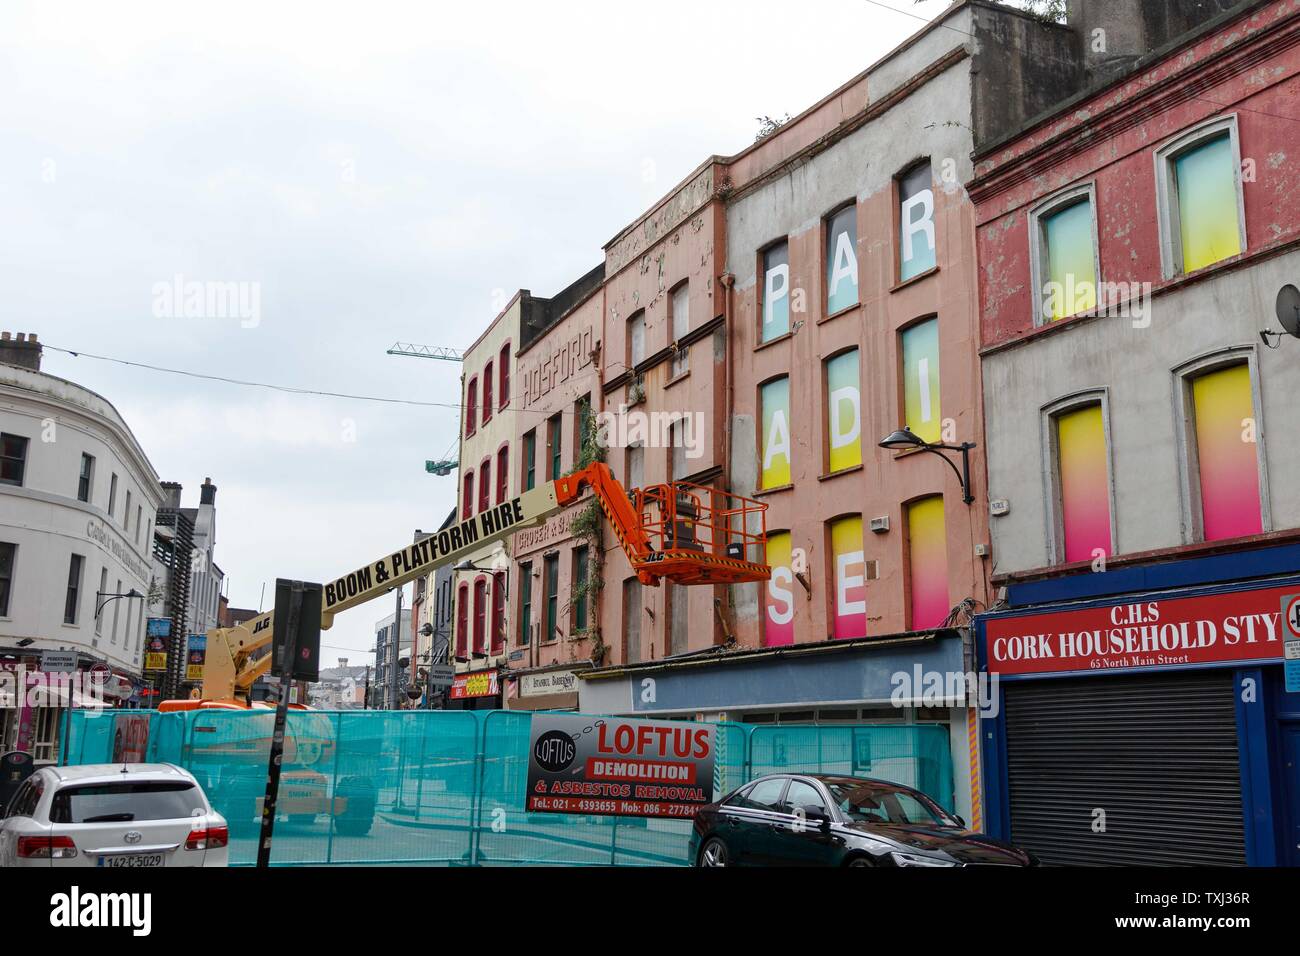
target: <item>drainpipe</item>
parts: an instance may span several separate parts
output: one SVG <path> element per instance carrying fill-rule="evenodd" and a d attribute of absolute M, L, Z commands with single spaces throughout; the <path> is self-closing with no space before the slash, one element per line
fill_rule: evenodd
<path fill-rule="evenodd" d="M 733 295 L 735 276 L 729 272 L 724 272 L 718 277 L 722 290 L 724 345 L 724 443 L 722 459 L 722 474 L 724 487 L 729 494 L 733 491 L 731 479 L 732 427 L 734 408 L 734 386 L 732 366 L 734 345 L 733 338 Z M 716 611 L 727 639 L 734 640 L 734 621 L 729 621 L 731 610 L 729 600 L 731 584 L 716 586 L 714 599 Z"/>

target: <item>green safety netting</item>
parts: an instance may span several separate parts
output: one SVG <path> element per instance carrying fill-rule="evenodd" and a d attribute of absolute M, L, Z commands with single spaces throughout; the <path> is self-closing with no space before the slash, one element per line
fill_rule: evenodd
<path fill-rule="evenodd" d="M 276 865 L 383 864 L 470 865 L 686 865 L 690 821 L 524 812 L 532 713 L 504 711 L 302 711 L 289 713 L 272 859 Z M 274 712 L 202 710 L 161 714 L 154 711 L 74 711 L 69 717 L 61 759 L 66 764 L 105 763 L 124 758 L 171 762 L 191 770 L 231 826 L 230 859 L 234 865 L 254 863 Z M 714 793 L 717 798 L 759 775 L 783 770 L 880 777 L 918 788 L 952 810 L 953 790 L 948 728 L 940 725 L 753 726 L 726 721 L 716 725 Z"/>

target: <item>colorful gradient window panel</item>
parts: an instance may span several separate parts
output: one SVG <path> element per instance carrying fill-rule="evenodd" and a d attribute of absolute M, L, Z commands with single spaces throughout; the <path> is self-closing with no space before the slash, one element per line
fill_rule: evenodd
<path fill-rule="evenodd" d="M 827 301 L 825 314 L 830 315 L 859 303 L 858 266 L 856 254 L 856 206 L 849 206 L 829 218 L 826 223 L 826 248 L 825 252 Z"/>
<path fill-rule="evenodd" d="M 1173 162 L 1177 193 L 1183 272 L 1192 272 L 1242 252 L 1235 164 L 1230 135 L 1226 133 L 1178 155 Z"/>
<path fill-rule="evenodd" d="M 1092 311 L 1097 306 L 1096 289 L 1097 278 L 1094 252 L 1091 201 L 1084 199 L 1042 218 L 1042 240 L 1044 244 L 1044 287 L 1042 291 L 1043 318 L 1050 321 Z"/>
<path fill-rule="evenodd" d="M 1066 412 L 1056 417 L 1059 489 L 1065 562 L 1091 561 L 1099 554 L 1113 554 L 1107 449 L 1101 404 L 1094 405 Z"/>
<path fill-rule="evenodd" d="M 911 628 L 918 630 L 941 626 L 949 612 L 948 577 L 944 504 L 942 496 L 931 496 L 912 503 L 907 510 L 910 559 L 910 594 Z"/>
<path fill-rule="evenodd" d="M 828 471 L 832 473 L 862 465 L 861 428 L 861 396 L 859 382 L 859 352 L 855 349 L 826 361 L 826 404 Z"/>
<path fill-rule="evenodd" d="M 763 385 L 760 391 L 762 438 L 760 447 L 761 459 L 761 487 L 765 489 L 782 486 L 791 483 L 791 440 L 789 414 L 789 378 L 782 378 Z"/>
<path fill-rule="evenodd" d="M 860 516 L 851 516 L 836 520 L 831 524 L 830 531 L 833 568 L 833 635 L 836 640 L 866 637 L 866 594 L 862 520 Z"/>
<path fill-rule="evenodd" d="M 900 178 L 898 186 L 899 202 L 899 247 L 900 281 L 904 281 L 928 271 L 936 266 L 935 239 L 935 197 L 931 185 L 931 167 L 927 162 L 917 166 Z"/>
<path fill-rule="evenodd" d="M 794 579 L 792 565 L 792 553 L 791 536 L 787 531 L 768 535 L 766 551 L 767 559 L 772 569 L 772 575 L 765 586 L 765 619 L 764 640 L 765 646 L 786 646 L 794 643 Z"/>
<path fill-rule="evenodd" d="M 787 243 L 782 242 L 763 252 L 763 280 L 761 305 L 760 342 L 767 342 L 786 334 L 790 329 L 789 313 L 790 309 L 790 275 Z"/>
<path fill-rule="evenodd" d="M 905 423 L 914 433 L 927 442 L 939 442 L 941 435 L 938 319 L 932 319 L 903 330 L 902 337 Z"/>
<path fill-rule="evenodd" d="M 1262 521 L 1254 411 L 1249 367 L 1242 364 L 1199 376 L 1192 381 L 1192 389 L 1202 517 L 1204 540 L 1217 540 L 1262 533 Z"/>

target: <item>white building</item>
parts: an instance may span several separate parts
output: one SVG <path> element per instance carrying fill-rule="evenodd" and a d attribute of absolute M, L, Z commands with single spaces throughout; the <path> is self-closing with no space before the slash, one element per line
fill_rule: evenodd
<path fill-rule="evenodd" d="M 155 515 L 164 498 L 157 474 L 122 417 L 108 401 L 88 389 L 40 371 L 40 347 L 35 336 L 14 338 L 0 333 L 0 667 L 38 667 L 42 650 L 69 650 L 79 653 L 79 670 L 101 661 L 126 678 L 140 676 Z M 58 710 L 39 710 L 31 742 L 40 757 L 48 757 L 56 735 Z M 15 745 L 16 712 L 0 710 L 0 751 Z M 137 597 L 109 598 L 134 591 Z"/>

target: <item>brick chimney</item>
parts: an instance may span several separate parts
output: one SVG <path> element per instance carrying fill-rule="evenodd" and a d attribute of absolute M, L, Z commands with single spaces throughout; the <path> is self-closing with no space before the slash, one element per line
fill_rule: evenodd
<path fill-rule="evenodd" d="M 210 477 L 206 477 L 200 491 L 200 505 L 215 505 L 215 496 L 218 488 L 211 481 Z"/>
<path fill-rule="evenodd" d="M 181 500 L 182 484 L 175 482 L 160 482 L 161 486 L 165 494 L 165 499 L 162 507 L 175 510 L 180 508 L 181 504 Z"/>
<path fill-rule="evenodd" d="M 40 372 L 42 349 L 35 333 L 17 333 L 15 337 L 8 331 L 0 332 L 0 362 Z"/>

